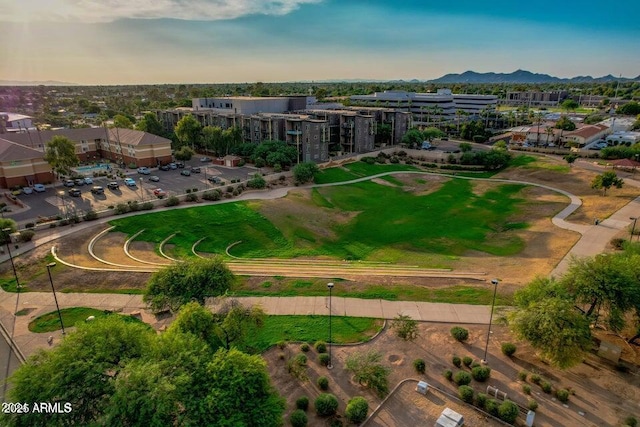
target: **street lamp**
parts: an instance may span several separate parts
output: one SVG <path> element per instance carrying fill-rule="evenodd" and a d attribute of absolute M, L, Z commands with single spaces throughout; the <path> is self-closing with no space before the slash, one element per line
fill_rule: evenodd
<path fill-rule="evenodd" d="M 329 361 L 327 366 L 328 370 L 333 368 L 332 361 L 332 335 L 331 337 L 332 329 L 332 290 L 334 286 L 334 284 L 332 283 L 328 283 L 327 286 L 329 290 L 329 342 L 328 340 L 329 348 Z"/>
<path fill-rule="evenodd" d="M 141 197 L 141 201 L 144 202 L 143 187 L 143 179 L 141 176 L 139 179 L 140 183 Z"/>
<path fill-rule="evenodd" d="M 19 293 L 20 286 L 17 273 L 15 266 L 10 248 L 11 239 L 10 234 L 12 230 L 11 228 L 4 228 L 2 230 L 5 235 L 5 241 L 10 261 L 16 282 L 16 287 Z"/>
<path fill-rule="evenodd" d="M 482 361 L 485 365 L 487 362 L 487 354 L 491 329 L 492 318 L 494 309 L 497 290 L 497 286 L 500 280 L 496 279 L 492 279 L 490 283 L 494 285 L 494 291 L 492 304 L 489 324 L 488 329 L 485 349 L 484 354 Z"/>
<path fill-rule="evenodd" d="M 62 335 L 64 336 L 65 335 L 65 331 L 63 321 L 62 319 L 60 310 L 54 286 L 51 273 L 51 268 L 56 266 L 56 262 L 52 262 L 47 265 L 47 269 L 54 298 L 58 315 L 60 322 L 62 330 Z"/>
<path fill-rule="evenodd" d="M 633 220 L 633 223 L 631 231 L 630 240 L 631 242 L 633 239 L 633 237 L 635 230 L 636 223 L 638 218 L 636 217 L 631 217 L 628 219 Z"/>
<path fill-rule="evenodd" d="M 58 194 L 61 199 L 61 204 L 62 206 L 60 210 L 60 213 L 63 219 L 66 219 L 66 207 L 64 199 L 64 191 L 59 191 Z"/>

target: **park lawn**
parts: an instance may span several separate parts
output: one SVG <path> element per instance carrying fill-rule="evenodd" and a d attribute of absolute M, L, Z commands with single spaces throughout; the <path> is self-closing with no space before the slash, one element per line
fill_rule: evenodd
<path fill-rule="evenodd" d="M 102 317 L 112 315 L 110 312 L 86 307 L 74 307 L 62 309 L 60 311 L 65 328 L 73 327 L 79 322 L 84 322 L 89 316 Z M 31 332 L 42 333 L 55 331 L 61 329 L 60 321 L 57 310 L 41 315 L 30 322 L 28 327 Z M 140 322 L 138 319 L 131 316 L 123 316 L 127 321 Z"/>
<path fill-rule="evenodd" d="M 341 182 L 352 180 L 358 178 L 358 176 L 345 169 L 341 167 L 331 167 L 333 168 L 324 169 L 320 171 L 315 175 L 314 182 L 317 184 L 323 184 Z"/>
<path fill-rule="evenodd" d="M 314 182 L 317 184 L 321 184 L 342 182 L 387 172 L 400 171 L 418 171 L 419 169 L 411 165 L 395 164 L 370 164 L 360 161 L 349 163 L 342 166 L 325 169 L 316 174 Z"/>
<path fill-rule="evenodd" d="M 48 253 L 47 255 L 35 261 L 30 261 L 28 264 L 16 265 L 17 271 L 20 281 L 20 293 L 30 292 L 29 281 L 38 279 L 44 276 L 48 283 L 47 272 L 47 265 L 56 261 L 52 254 Z M 0 287 L 6 292 L 17 292 L 16 281 L 12 269 L 7 269 L 0 277 Z M 51 271 L 54 282 L 56 280 L 56 276 L 67 271 L 72 268 L 59 262 Z"/>
<path fill-rule="evenodd" d="M 560 173 L 569 173 L 571 169 L 568 164 L 562 164 L 545 157 L 539 156 L 520 155 L 516 157 L 510 162 L 510 166 L 516 166 L 525 169 L 533 169 L 550 171 Z"/>
<path fill-rule="evenodd" d="M 263 326 L 251 332 L 246 339 L 246 343 L 260 351 L 264 351 L 281 341 L 307 342 L 312 343 L 319 341 L 328 341 L 329 316 L 266 316 Z M 378 319 L 331 316 L 332 341 L 339 344 L 352 343 L 367 341 L 383 327 L 383 321 Z"/>

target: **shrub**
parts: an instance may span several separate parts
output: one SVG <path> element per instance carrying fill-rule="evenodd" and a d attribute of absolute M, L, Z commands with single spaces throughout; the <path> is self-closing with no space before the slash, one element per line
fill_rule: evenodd
<path fill-rule="evenodd" d="M 330 420 L 329 427 L 343 427 L 343 425 L 342 421 L 338 418 L 333 418 Z"/>
<path fill-rule="evenodd" d="M 446 379 L 451 381 L 452 379 L 453 374 L 451 370 L 445 370 L 443 373 L 443 375 Z"/>
<path fill-rule="evenodd" d="M 468 385 L 471 381 L 471 376 L 468 372 L 464 371 L 459 371 L 454 375 L 453 379 L 456 384 L 461 385 Z"/>
<path fill-rule="evenodd" d="M 114 209 L 114 205 L 110 205 L 109 204 L 108 209 Z"/>
<path fill-rule="evenodd" d="M 529 399 L 528 404 L 527 406 L 529 410 L 534 411 L 536 411 L 538 407 L 539 406 L 537 401 L 533 399 Z"/>
<path fill-rule="evenodd" d="M 347 370 L 354 374 L 354 378 L 359 384 L 364 385 L 368 388 L 372 389 L 381 397 L 385 396 L 388 391 L 388 377 L 391 370 L 380 363 L 382 359 L 382 354 L 374 350 L 370 350 L 362 352 L 353 353 L 347 357 L 345 364 Z"/>
<path fill-rule="evenodd" d="M 472 362 L 474 363 L 471 363 L 470 367 L 471 369 L 482 366 L 481 364 L 477 362 Z"/>
<path fill-rule="evenodd" d="M 503 343 L 501 347 L 502 353 L 507 356 L 510 357 L 514 354 L 515 354 L 517 347 L 512 343 L 507 342 L 509 343 Z"/>
<path fill-rule="evenodd" d="M 84 216 L 83 219 L 86 221 L 92 221 L 97 219 L 98 217 L 97 213 L 93 210 L 89 210 Z"/>
<path fill-rule="evenodd" d="M 527 384 L 523 384 L 522 389 L 525 394 L 530 395 L 531 393 L 531 387 Z"/>
<path fill-rule="evenodd" d="M 197 202 L 199 199 L 197 194 L 193 193 L 186 195 L 186 201 L 191 202 Z"/>
<path fill-rule="evenodd" d="M 32 240 L 35 234 L 36 233 L 32 230 L 22 230 L 24 231 L 20 231 L 19 238 L 20 241 L 23 242 L 28 242 Z"/>
<path fill-rule="evenodd" d="M 265 188 L 266 184 L 265 180 L 260 174 L 256 173 L 251 180 L 248 181 L 247 184 L 248 187 L 257 189 L 261 189 Z"/>
<path fill-rule="evenodd" d="M 194 192 L 198 192 L 198 188 L 194 188 L 193 187 L 192 192 L 196 193 Z"/>
<path fill-rule="evenodd" d="M 543 381 L 540 385 L 542 389 L 545 393 L 551 393 L 552 389 L 552 385 L 548 382 L 547 381 Z"/>
<path fill-rule="evenodd" d="M 294 362 L 300 366 L 307 365 L 307 359 L 306 355 L 302 354 L 297 354 L 294 358 Z"/>
<path fill-rule="evenodd" d="M 274 164 L 273 169 L 275 173 L 279 173 L 282 172 L 282 166 L 278 163 L 279 164 Z"/>
<path fill-rule="evenodd" d="M 474 398 L 474 390 L 470 387 L 467 385 L 461 385 L 458 389 L 458 394 L 460 399 L 467 403 L 472 403 Z"/>
<path fill-rule="evenodd" d="M 285 341 L 278 341 L 276 344 L 276 345 L 279 349 L 283 349 L 286 348 L 287 344 L 287 342 Z"/>
<path fill-rule="evenodd" d="M 520 371 L 518 374 L 518 378 L 522 381 L 526 381 L 527 380 L 528 372 L 526 371 Z"/>
<path fill-rule="evenodd" d="M 320 389 L 324 391 L 326 391 L 327 390 L 329 386 L 329 382 L 328 378 L 324 376 L 320 376 L 317 380 L 317 384 Z"/>
<path fill-rule="evenodd" d="M 310 350 L 310 346 L 306 343 L 303 343 L 300 347 L 301 351 L 306 352 L 308 352 Z"/>
<path fill-rule="evenodd" d="M 626 426 L 635 427 L 637 426 L 638 422 L 636 418 L 632 416 L 628 416 L 624 421 L 624 423 Z"/>
<path fill-rule="evenodd" d="M 624 244 L 626 240 L 622 238 L 614 238 L 610 240 L 610 243 L 614 249 L 619 250 L 625 249 L 624 248 Z"/>
<path fill-rule="evenodd" d="M 330 356 L 326 353 L 321 353 L 320 355 L 319 353 L 318 359 L 319 363 L 323 366 L 328 366 L 330 361 Z"/>
<path fill-rule="evenodd" d="M 152 210 L 154 208 L 154 204 L 151 202 L 146 202 L 141 205 L 141 210 Z"/>
<path fill-rule="evenodd" d="M 462 342 L 466 341 L 468 338 L 468 330 L 464 328 L 458 326 L 454 326 L 450 331 L 451 334 L 457 341 Z"/>
<path fill-rule="evenodd" d="M 484 366 L 480 366 L 472 369 L 472 375 L 473 379 L 479 382 L 483 382 L 490 378 L 491 368 Z"/>
<path fill-rule="evenodd" d="M 308 418 L 306 414 L 303 410 L 297 409 L 292 412 L 289 417 L 289 420 L 292 427 L 306 427 L 308 423 Z"/>
<path fill-rule="evenodd" d="M 537 374 L 533 373 L 535 374 L 531 374 L 530 379 L 532 383 L 536 384 L 540 384 L 541 378 L 541 376 Z"/>
<path fill-rule="evenodd" d="M 452 358 L 452 362 L 456 367 L 460 368 L 461 366 L 461 361 L 460 357 L 456 356 L 453 356 Z"/>
<path fill-rule="evenodd" d="M 232 193 L 234 191 L 234 187 L 232 186 L 228 186 L 226 189 L 227 193 Z M 231 180 L 231 182 L 233 182 L 236 180 Z"/>
<path fill-rule="evenodd" d="M 394 329 L 398 337 L 408 341 L 412 341 L 416 339 L 418 335 L 418 322 L 407 315 L 400 314 L 396 317 L 395 317 L 391 325 L 391 328 Z"/>
<path fill-rule="evenodd" d="M 321 393 L 316 399 L 314 404 L 316 411 L 319 416 L 330 416 L 335 414 L 337 410 L 338 406 L 338 401 L 336 397 L 332 394 L 328 393 Z"/>
<path fill-rule="evenodd" d="M 486 412 L 494 416 L 498 416 L 498 404 L 497 400 L 493 399 L 488 399 L 485 403 L 484 407 Z"/>
<path fill-rule="evenodd" d="M 180 203 L 179 198 L 175 196 L 171 196 L 166 200 L 165 205 L 166 207 L 170 207 L 179 205 Z"/>
<path fill-rule="evenodd" d="M 398 164 L 400 161 L 398 157 L 393 156 L 389 161 L 390 161 L 390 163 L 394 164 Z"/>
<path fill-rule="evenodd" d="M 139 203 L 136 201 L 128 201 L 129 209 L 131 212 L 135 212 L 139 210 Z"/>
<path fill-rule="evenodd" d="M 34 228 L 35 226 L 36 225 L 32 222 L 27 223 L 25 224 L 25 228 L 29 229 L 30 228 Z"/>
<path fill-rule="evenodd" d="M 216 201 L 221 199 L 221 193 L 220 191 L 216 189 L 217 190 L 206 191 L 202 194 L 202 198 L 203 200 L 212 201 Z"/>
<path fill-rule="evenodd" d="M 318 353 L 326 353 L 327 351 L 326 343 L 323 341 L 317 341 L 314 345 L 315 348 Z"/>
<path fill-rule="evenodd" d="M 468 367 L 472 365 L 473 359 L 471 357 L 467 356 L 464 356 L 462 360 L 464 365 Z"/>
<path fill-rule="evenodd" d="M 297 409 L 299 409 L 305 411 L 308 409 L 309 403 L 309 398 L 306 396 L 302 396 L 297 399 L 296 400 L 295 404 Z"/>
<path fill-rule="evenodd" d="M 498 408 L 498 414 L 499 418 L 511 424 L 513 424 L 517 418 L 519 414 L 519 409 L 517 405 L 513 402 L 506 399 Z"/>
<path fill-rule="evenodd" d="M 190 194 L 191 193 L 191 189 L 187 189 L 185 190 L 186 194 Z"/>
<path fill-rule="evenodd" d="M 565 389 L 560 389 L 556 391 L 556 396 L 560 402 L 566 403 L 569 399 L 569 391 L 568 391 Z"/>
<path fill-rule="evenodd" d="M 128 205 L 124 203 L 118 203 L 115 208 L 115 213 L 118 214 L 123 214 L 129 212 L 129 205 Z"/>
<path fill-rule="evenodd" d="M 349 400 L 345 412 L 345 416 L 350 423 L 356 424 L 360 424 L 366 419 L 368 411 L 368 402 L 364 397 L 356 396 Z"/>
<path fill-rule="evenodd" d="M 424 360 L 422 359 L 417 359 L 413 361 L 413 365 L 417 373 L 423 374 L 425 373 L 426 365 Z"/>
<path fill-rule="evenodd" d="M 488 397 L 486 394 L 482 393 L 478 393 L 476 397 L 476 401 L 475 402 L 477 407 L 482 408 L 486 407 L 485 406 L 486 400 L 487 402 Z"/>

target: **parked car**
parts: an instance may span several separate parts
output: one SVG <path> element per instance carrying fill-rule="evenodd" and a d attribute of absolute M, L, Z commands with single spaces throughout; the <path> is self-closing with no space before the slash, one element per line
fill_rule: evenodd
<path fill-rule="evenodd" d="M 75 185 L 73 180 L 69 179 L 64 182 L 64 186 L 69 187 L 73 187 Z"/>
<path fill-rule="evenodd" d="M 157 197 L 161 199 L 165 197 L 167 194 L 165 191 L 160 188 L 157 188 L 153 190 L 153 194 Z"/>
<path fill-rule="evenodd" d="M 205 156 L 200 158 L 200 162 L 210 162 L 212 159 L 209 157 Z"/>
<path fill-rule="evenodd" d="M 23 187 L 22 189 L 22 193 L 26 195 L 32 194 L 33 193 L 33 189 L 30 187 Z"/>
<path fill-rule="evenodd" d="M 170 169 L 173 170 L 177 169 L 177 164 L 175 163 L 170 163 L 169 166 Z"/>
<path fill-rule="evenodd" d="M 125 178 L 124 181 L 125 185 L 131 187 L 135 187 L 136 185 L 136 183 L 134 179 L 130 178 Z"/>
<path fill-rule="evenodd" d="M 104 188 L 101 186 L 93 186 L 91 189 L 91 193 L 96 194 L 94 195 L 99 195 L 104 194 Z"/>
<path fill-rule="evenodd" d="M 45 192 L 46 190 L 45 186 L 42 184 L 35 184 L 33 187 L 33 189 L 34 191 L 39 193 L 41 192 Z"/>
<path fill-rule="evenodd" d="M 206 178 L 213 183 L 220 183 L 221 181 L 222 180 L 218 177 L 214 176 L 210 176 Z"/>
<path fill-rule="evenodd" d="M 84 179 L 84 183 L 88 185 L 92 185 L 93 183 L 93 179 L 90 177 L 85 177 Z"/>
<path fill-rule="evenodd" d="M 157 176 L 150 176 L 148 179 L 149 181 L 154 182 L 159 182 L 160 178 Z"/>
<path fill-rule="evenodd" d="M 119 189 L 119 185 L 116 181 L 112 181 L 107 184 L 107 187 L 112 190 L 116 190 Z"/>
<path fill-rule="evenodd" d="M 139 167 L 137 170 L 138 173 L 144 175 L 149 175 L 150 173 L 150 172 L 149 168 L 145 167 Z"/>
<path fill-rule="evenodd" d="M 85 182 L 83 178 L 78 178 L 74 180 L 74 184 L 77 186 L 82 186 L 86 183 Z"/>
<path fill-rule="evenodd" d="M 189 176 L 191 175 L 191 171 L 187 169 L 185 169 L 181 171 L 180 174 L 184 176 Z"/>
<path fill-rule="evenodd" d="M 72 188 L 68 190 L 68 192 L 69 196 L 76 197 L 80 197 L 81 195 L 81 190 L 77 188 Z"/>
<path fill-rule="evenodd" d="M 160 170 L 165 171 L 169 171 L 171 169 L 170 166 L 165 164 L 166 165 L 161 165 L 159 168 Z"/>
<path fill-rule="evenodd" d="M 193 173 L 201 173 L 201 168 L 199 167 L 193 167 L 189 170 Z"/>
<path fill-rule="evenodd" d="M 16 189 L 11 191 L 11 194 L 15 196 L 21 195 L 22 193 L 22 188 L 18 188 Z"/>
<path fill-rule="evenodd" d="M 177 169 L 178 168 L 184 168 L 185 166 L 186 165 L 182 162 L 176 162 Z"/>

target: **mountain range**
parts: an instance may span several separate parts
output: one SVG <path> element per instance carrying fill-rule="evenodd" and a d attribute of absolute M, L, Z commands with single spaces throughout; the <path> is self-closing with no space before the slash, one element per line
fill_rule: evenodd
<path fill-rule="evenodd" d="M 591 76 L 579 76 L 571 78 L 561 78 L 545 74 L 533 73 L 529 71 L 519 69 L 511 73 L 479 73 L 472 71 L 467 71 L 461 74 L 447 74 L 437 79 L 432 80 L 428 80 L 428 83 L 443 83 L 447 84 L 452 83 L 531 83 L 535 84 L 542 83 L 593 83 L 617 81 L 623 82 L 630 81 L 640 81 L 640 76 L 633 78 L 616 77 L 610 74 L 609 75 L 595 78 Z"/>

